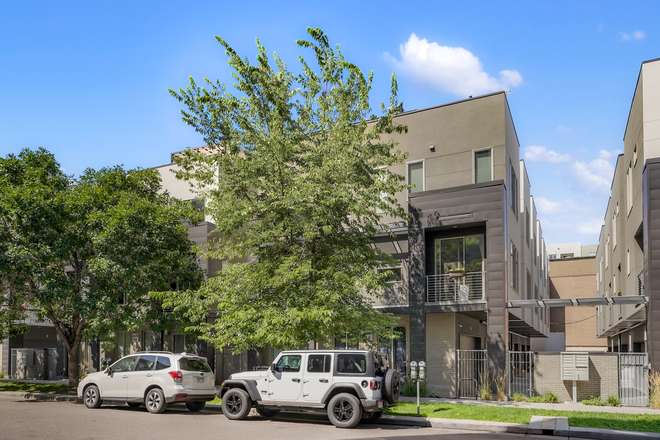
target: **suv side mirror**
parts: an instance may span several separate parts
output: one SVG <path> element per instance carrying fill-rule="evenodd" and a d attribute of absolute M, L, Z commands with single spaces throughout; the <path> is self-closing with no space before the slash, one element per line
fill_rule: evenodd
<path fill-rule="evenodd" d="M 277 370 L 277 365 L 276 363 L 272 363 L 270 367 L 270 370 L 274 372 L 278 371 Z"/>
<path fill-rule="evenodd" d="M 106 374 L 110 376 L 111 374 L 112 376 L 113 371 L 111 367 L 108 367 L 105 371 Z"/>

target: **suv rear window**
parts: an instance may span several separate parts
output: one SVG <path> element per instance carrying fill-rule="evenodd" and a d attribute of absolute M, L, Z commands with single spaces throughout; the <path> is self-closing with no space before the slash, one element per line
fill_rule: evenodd
<path fill-rule="evenodd" d="M 205 361 L 200 359 L 184 358 L 179 358 L 179 369 L 185 371 L 192 371 L 211 372 L 210 368 Z"/>
<path fill-rule="evenodd" d="M 358 375 L 362 374 L 366 374 L 366 355 L 362 354 L 337 354 L 337 373 L 344 374 Z"/>
<path fill-rule="evenodd" d="M 157 359 L 156 370 L 161 370 L 165 369 L 170 368 L 171 364 L 169 358 L 161 356 L 160 355 Z"/>

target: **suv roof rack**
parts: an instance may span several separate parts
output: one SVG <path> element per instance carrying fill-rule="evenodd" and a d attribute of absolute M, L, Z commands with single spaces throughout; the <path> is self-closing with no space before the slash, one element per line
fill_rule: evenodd
<path fill-rule="evenodd" d="M 137 354 L 154 353 L 169 354 L 173 354 L 172 352 L 168 351 L 139 351 L 133 354 Z"/>

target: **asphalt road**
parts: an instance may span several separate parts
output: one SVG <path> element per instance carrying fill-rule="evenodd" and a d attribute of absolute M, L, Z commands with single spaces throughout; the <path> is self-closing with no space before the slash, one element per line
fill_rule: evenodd
<path fill-rule="evenodd" d="M 126 406 L 111 406 L 103 405 L 100 409 L 90 410 L 83 405 L 70 402 L 49 402 L 17 399 L 0 396 L 0 440 L 34 439 L 65 440 L 112 440 L 129 438 L 170 439 L 182 440 L 221 439 L 313 440 L 318 439 L 403 439 L 420 438 L 426 440 L 439 439 L 476 440 L 519 439 L 524 436 L 511 434 L 505 435 L 425 428 L 379 425 L 361 425 L 352 429 L 336 429 L 321 413 L 310 416 L 308 412 L 302 417 L 296 413 L 281 413 L 275 420 L 265 420 L 258 416 L 252 416 L 243 421 L 229 421 L 218 409 L 210 409 L 197 413 L 191 413 L 183 406 L 171 406 L 165 413 L 158 415 L 149 414 L 144 408 L 133 409 Z"/>

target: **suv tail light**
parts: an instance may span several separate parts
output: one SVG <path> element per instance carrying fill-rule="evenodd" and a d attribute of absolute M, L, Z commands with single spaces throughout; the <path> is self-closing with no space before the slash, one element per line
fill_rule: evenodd
<path fill-rule="evenodd" d="M 369 384 L 369 388 L 373 390 L 377 390 L 380 389 L 380 381 L 376 380 L 371 380 Z"/>
<path fill-rule="evenodd" d="M 182 383 L 183 377 L 183 375 L 181 371 L 173 371 L 169 372 L 170 376 L 173 378 L 174 382 L 178 384 Z"/>

